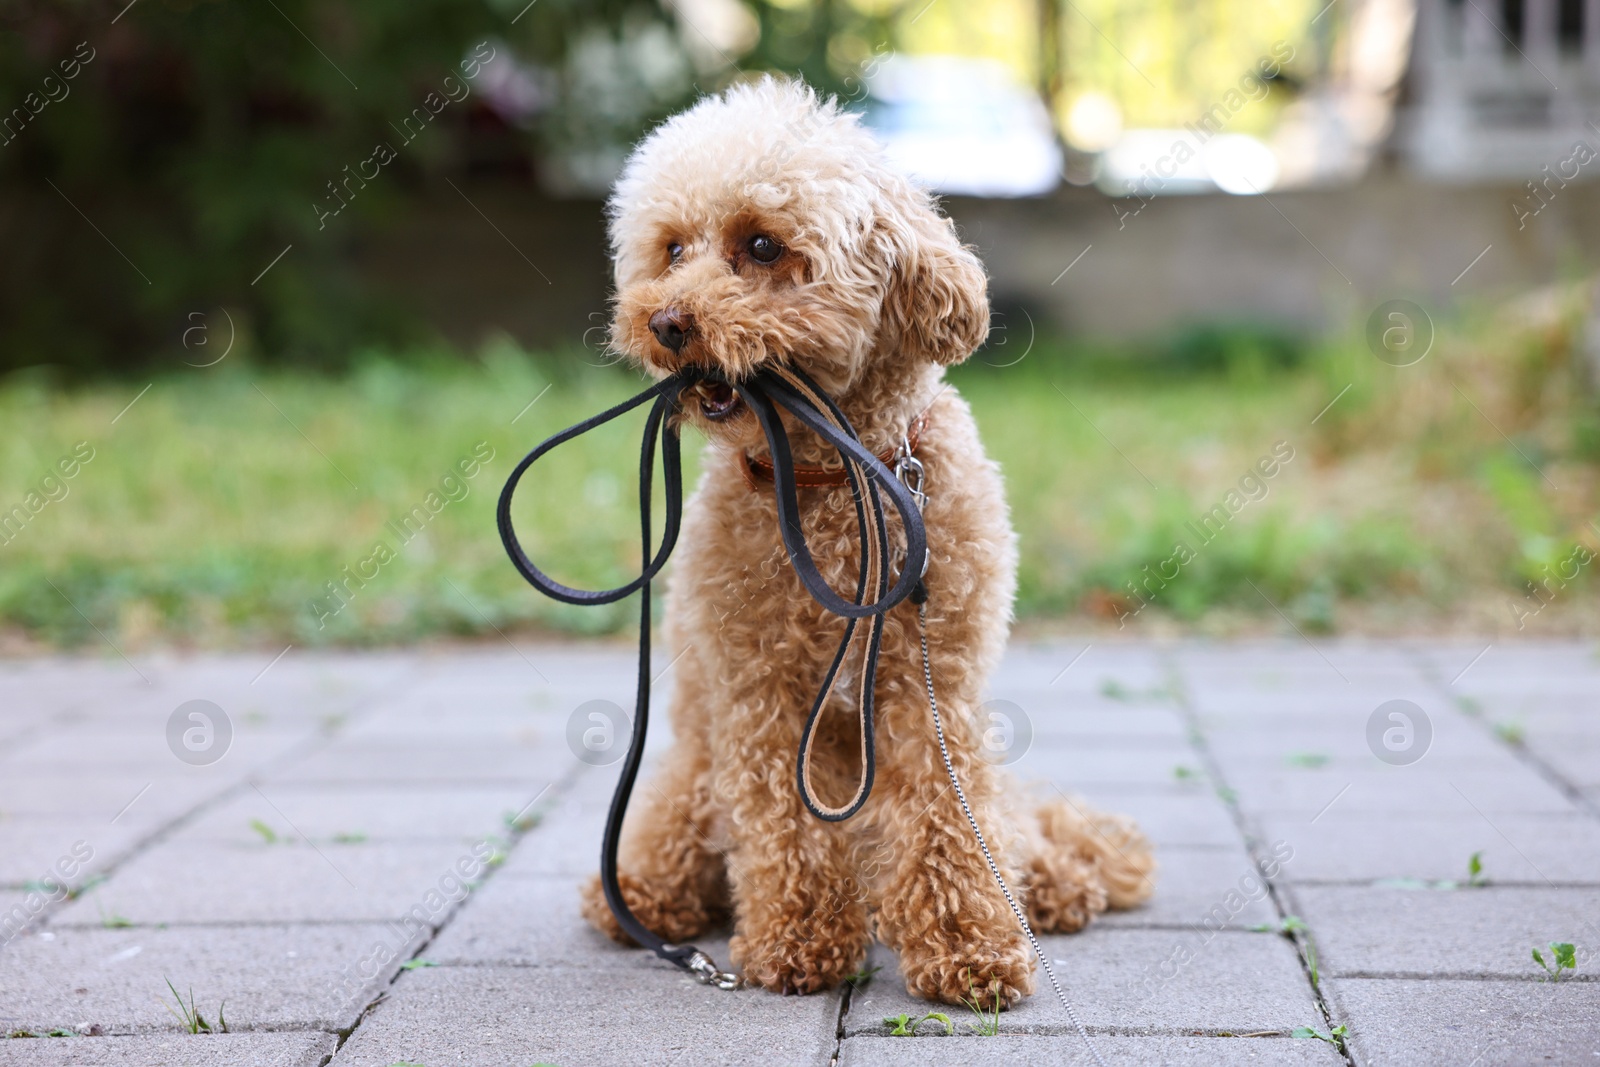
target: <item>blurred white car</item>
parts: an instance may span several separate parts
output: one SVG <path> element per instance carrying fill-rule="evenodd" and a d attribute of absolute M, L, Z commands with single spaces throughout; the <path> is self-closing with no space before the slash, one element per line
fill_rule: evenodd
<path fill-rule="evenodd" d="M 885 141 L 891 160 L 936 193 L 990 197 L 1023 197 L 1043 195 L 1055 189 L 1060 181 L 1064 158 L 1043 102 L 997 61 L 951 56 L 894 56 L 870 64 L 866 81 L 865 120 Z"/>

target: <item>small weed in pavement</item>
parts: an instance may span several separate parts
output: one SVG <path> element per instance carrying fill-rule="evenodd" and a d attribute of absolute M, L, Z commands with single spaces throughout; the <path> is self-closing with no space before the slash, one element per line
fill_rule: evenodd
<path fill-rule="evenodd" d="M 1293 932 L 1307 929 L 1306 925 L 1298 916 L 1290 915 L 1275 923 L 1254 925 L 1248 928 L 1253 932 L 1272 932 L 1292 936 Z"/>
<path fill-rule="evenodd" d="M 912 1016 L 903 1013 L 897 1016 L 884 1018 L 884 1024 L 891 1027 L 890 1036 L 915 1037 L 922 1024 L 931 1020 L 943 1024 L 945 1028 L 945 1037 L 953 1033 L 953 1025 L 948 1015 L 940 1012 L 931 1012 L 914 1020 Z"/>
<path fill-rule="evenodd" d="M 1173 767 L 1172 773 L 1175 780 L 1180 781 L 1185 781 L 1197 779 L 1199 777 L 1197 772 L 1193 769 L 1185 765 L 1180 764 Z"/>
<path fill-rule="evenodd" d="M 1551 958 L 1548 963 L 1539 948 L 1532 949 L 1532 959 L 1542 967 L 1548 976 L 1548 981 L 1559 981 L 1566 970 L 1576 971 L 1575 947 L 1572 943 L 1561 943 L 1551 942 L 1548 947 Z"/>
<path fill-rule="evenodd" d="M 165 979 L 176 1003 L 176 1009 L 167 1003 L 164 997 L 159 998 L 162 1004 L 184 1028 L 189 1034 L 210 1033 L 229 1033 L 224 1014 L 225 1001 L 219 1006 L 217 1014 L 217 1023 L 214 1028 L 197 1009 L 192 987 L 189 992 L 189 1001 L 187 1006 L 169 979 Z"/>
<path fill-rule="evenodd" d="M 422 959 L 413 959 L 405 962 L 402 966 L 402 970 L 411 970 L 435 967 L 439 965 L 433 961 Z"/>
<path fill-rule="evenodd" d="M 1301 752 L 1286 756 L 1286 762 L 1293 766 L 1297 766 L 1312 769 L 1320 768 L 1328 763 L 1331 757 L 1323 753 Z"/>
<path fill-rule="evenodd" d="M 503 823 L 507 830 L 513 833 L 524 833 L 538 826 L 541 819 L 541 813 L 535 812 L 526 812 L 520 815 L 512 812 L 505 812 L 502 818 Z"/>
<path fill-rule="evenodd" d="M 855 989 L 863 988 L 881 968 L 881 966 L 866 967 L 864 963 L 862 968 L 845 978 L 845 982 Z"/>
<path fill-rule="evenodd" d="M 1407 890 L 1428 890 L 1451 891 L 1463 888 L 1483 888 L 1489 884 L 1482 858 L 1485 853 L 1481 850 L 1472 853 L 1467 862 L 1467 877 L 1464 882 L 1451 879 L 1429 880 L 1410 878 L 1395 878 L 1375 880 L 1374 887 Z"/>
<path fill-rule="evenodd" d="M 1100 693 L 1107 698 L 1123 702 L 1131 702 L 1141 700 L 1160 701 L 1169 700 L 1172 694 L 1166 686 L 1155 686 L 1148 689 L 1140 690 L 1130 688 L 1115 679 L 1107 679 L 1101 684 Z"/>
<path fill-rule="evenodd" d="M 1519 747 L 1523 746 L 1525 742 L 1525 729 L 1521 723 L 1513 722 L 1494 723 L 1494 731 L 1500 739 L 1511 745 Z"/>
<path fill-rule="evenodd" d="M 977 1019 L 977 1024 L 968 1024 L 978 1036 L 991 1037 L 999 1035 L 1001 1000 L 999 990 L 995 991 L 992 1010 L 986 1011 L 982 1005 L 979 998 L 969 982 L 970 997 L 962 997 L 961 1001 Z"/>
<path fill-rule="evenodd" d="M 1348 1034 L 1348 1028 L 1344 1025 L 1339 1025 L 1326 1032 L 1310 1026 L 1299 1026 L 1292 1029 L 1290 1037 L 1298 1039 L 1317 1039 L 1338 1047 L 1342 1047 L 1343 1040 Z"/>
<path fill-rule="evenodd" d="M 249 823 L 250 828 L 254 830 L 262 839 L 264 843 L 269 845 L 276 844 L 279 840 L 279 836 L 273 828 L 259 819 L 252 819 Z"/>

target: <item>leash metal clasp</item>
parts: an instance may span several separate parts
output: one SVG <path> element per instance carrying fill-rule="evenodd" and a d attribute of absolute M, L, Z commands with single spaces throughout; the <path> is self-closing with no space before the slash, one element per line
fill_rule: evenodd
<path fill-rule="evenodd" d="M 688 969 L 701 982 L 726 991 L 737 990 L 742 984 L 742 978 L 738 974 L 720 971 L 713 960 L 703 952 L 697 950 L 689 959 L 687 965 Z"/>
<path fill-rule="evenodd" d="M 914 455 L 908 433 L 903 433 L 900 443 L 896 449 L 894 457 L 894 473 L 896 478 L 911 494 L 919 512 L 925 511 L 927 502 L 930 498 L 923 490 L 926 474 L 924 466 Z M 932 553 L 925 549 L 919 576 L 925 576 Z"/>
<path fill-rule="evenodd" d="M 896 450 L 894 457 L 895 465 L 894 472 L 898 481 L 910 491 L 920 511 L 925 509 L 929 497 L 923 490 L 925 479 L 925 469 L 922 463 L 914 456 L 908 436 L 903 433 L 901 441 Z"/>

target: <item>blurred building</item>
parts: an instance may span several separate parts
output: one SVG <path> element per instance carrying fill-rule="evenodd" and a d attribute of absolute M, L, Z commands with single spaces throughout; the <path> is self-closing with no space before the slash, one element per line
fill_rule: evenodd
<path fill-rule="evenodd" d="M 1600 0 L 1420 0 L 1406 106 L 1397 143 L 1408 168 L 1430 179 L 1453 182 L 1500 180 L 1521 182 L 1543 177 L 1541 170 L 1570 159 L 1575 144 L 1600 145 L 1600 129 L 1589 117 L 1600 113 Z"/>
<path fill-rule="evenodd" d="M 1587 115 L 1600 116 L 1600 0 L 1335 0 L 1308 6 L 1296 38 L 1252 45 L 1236 70 L 1192 102 L 1192 120 L 1140 127 L 1127 121 L 1113 91 L 1082 92 L 1053 117 L 1039 88 L 991 58 L 873 54 L 846 103 L 861 110 L 903 168 L 936 192 L 988 265 L 1001 330 L 1047 330 L 1132 339 L 1221 323 L 1316 331 L 1346 328 L 1384 300 L 1406 297 L 1441 312 L 1461 302 L 1510 294 L 1600 268 L 1600 130 Z M 536 343 L 575 335 L 604 323 L 607 279 L 600 200 L 621 157 L 620 149 L 586 169 L 534 161 L 521 170 L 495 165 L 486 153 L 469 179 L 473 200 L 505 233 L 496 233 L 448 188 L 428 210 L 365 248 L 367 270 L 414 299 L 448 334 L 469 342 L 498 329 Z M 541 104 L 537 71 L 496 86 L 488 102 L 510 129 Z M 460 265 L 446 285 L 432 268 L 442 257 Z M 534 276 L 515 248 L 528 248 L 545 276 Z M 561 199 L 538 197 L 528 187 L 532 181 Z"/>

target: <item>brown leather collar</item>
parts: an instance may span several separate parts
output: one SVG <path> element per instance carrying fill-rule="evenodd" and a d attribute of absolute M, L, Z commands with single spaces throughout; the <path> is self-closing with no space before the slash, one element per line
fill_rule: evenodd
<path fill-rule="evenodd" d="M 794 464 L 795 485 L 800 488 L 841 486 L 848 484 L 849 478 L 845 467 L 825 467 L 816 465 Z M 742 452 L 741 470 L 748 485 L 752 490 L 761 490 L 761 483 L 771 483 L 774 479 L 774 467 L 769 459 L 755 457 Z M 924 412 L 912 421 L 907 431 L 907 439 L 912 455 L 916 453 L 928 420 L 928 413 Z M 899 446 L 894 446 L 878 454 L 878 458 L 887 466 L 891 467 Z"/>

